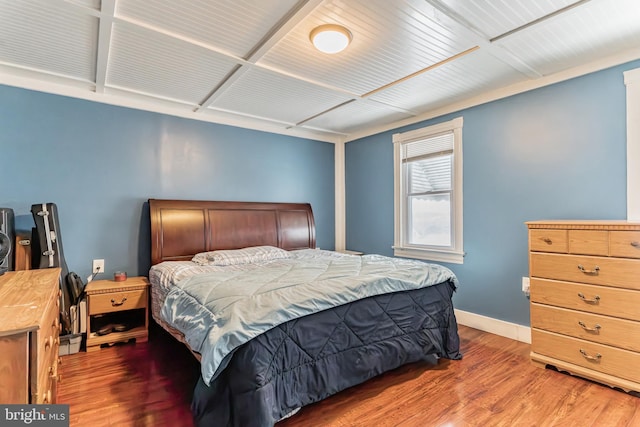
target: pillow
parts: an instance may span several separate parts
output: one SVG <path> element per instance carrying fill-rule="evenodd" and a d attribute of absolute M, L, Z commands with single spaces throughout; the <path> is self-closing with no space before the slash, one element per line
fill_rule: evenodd
<path fill-rule="evenodd" d="M 224 266 L 246 264 L 277 259 L 290 258 L 289 252 L 280 248 L 269 246 L 256 246 L 234 250 L 218 250 L 196 254 L 191 260 L 201 265 L 211 265 Z"/>

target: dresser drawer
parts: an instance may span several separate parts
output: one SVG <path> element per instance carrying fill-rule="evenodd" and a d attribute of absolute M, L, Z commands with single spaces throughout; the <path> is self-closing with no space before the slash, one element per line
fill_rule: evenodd
<path fill-rule="evenodd" d="M 57 359 L 58 355 L 57 350 L 59 343 L 59 298 L 52 299 L 43 318 L 40 329 L 36 331 L 37 337 L 37 379 L 43 378 L 42 372 L 48 370 L 48 366 L 51 366 L 51 361 Z"/>
<path fill-rule="evenodd" d="M 533 303 L 531 307 L 531 324 L 537 328 L 590 341 L 622 348 L 633 351 L 640 352 L 640 322 L 621 319 L 537 304 Z"/>
<path fill-rule="evenodd" d="M 534 277 L 569 281 L 640 290 L 640 260 L 630 259 L 595 257 L 574 255 L 530 253 L 530 275 Z"/>
<path fill-rule="evenodd" d="M 569 253 L 574 254 L 605 256 L 609 256 L 609 240 L 608 231 L 594 230 L 569 230 L 568 234 L 569 240 Z"/>
<path fill-rule="evenodd" d="M 640 292 L 638 291 L 607 287 L 541 279 L 531 279 L 530 288 L 530 294 L 531 302 L 561 307 L 599 314 L 640 321 Z"/>
<path fill-rule="evenodd" d="M 640 258 L 640 231 L 611 231 L 609 235 L 610 255 L 617 257 Z"/>
<path fill-rule="evenodd" d="M 56 355 L 51 358 L 43 369 L 38 371 L 38 386 L 33 390 L 37 390 L 37 395 L 35 400 L 38 404 L 55 403 L 56 399 L 56 390 L 58 370 L 58 364 L 57 362 L 59 349 L 59 345 L 57 344 L 52 347 L 53 352 L 51 353 Z"/>
<path fill-rule="evenodd" d="M 89 310 L 91 315 L 140 308 L 147 308 L 147 294 L 146 289 L 139 290 L 118 292 L 113 292 L 102 294 L 89 295 Z"/>
<path fill-rule="evenodd" d="M 640 366 L 640 353 L 630 351 L 557 334 L 536 329 L 532 329 L 532 351 L 536 353 L 617 377 L 636 382 L 640 382 L 640 370 L 630 368 Z"/>
<path fill-rule="evenodd" d="M 561 253 L 568 253 L 568 247 L 567 230 L 543 229 L 531 229 L 529 232 L 529 239 L 530 251 Z"/>

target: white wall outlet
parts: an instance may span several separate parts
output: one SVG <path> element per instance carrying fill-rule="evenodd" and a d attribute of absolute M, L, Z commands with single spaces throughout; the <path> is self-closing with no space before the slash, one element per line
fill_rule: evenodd
<path fill-rule="evenodd" d="M 529 277 L 522 277 L 522 292 L 526 294 L 528 296 L 530 292 L 530 281 Z"/>
<path fill-rule="evenodd" d="M 99 273 L 103 273 L 105 269 L 104 259 L 95 259 L 94 258 L 93 263 L 92 273 L 95 274 Z"/>

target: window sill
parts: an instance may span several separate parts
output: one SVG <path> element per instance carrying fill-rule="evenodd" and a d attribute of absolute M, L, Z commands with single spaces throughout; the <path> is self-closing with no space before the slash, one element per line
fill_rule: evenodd
<path fill-rule="evenodd" d="M 400 248 L 394 247 L 394 256 L 408 258 L 412 258 L 429 261 L 443 262 L 459 264 L 463 264 L 464 256 L 464 252 L 450 251 L 443 251 L 408 248 Z"/>

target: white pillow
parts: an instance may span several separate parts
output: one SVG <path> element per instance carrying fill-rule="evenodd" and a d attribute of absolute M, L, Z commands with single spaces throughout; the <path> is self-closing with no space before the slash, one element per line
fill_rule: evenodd
<path fill-rule="evenodd" d="M 256 246 L 241 249 L 231 250 L 218 250 L 196 254 L 192 259 L 193 262 L 202 265 L 211 265 L 224 266 L 246 264 L 277 259 L 290 258 L 289 252 L 280 248 L 269 246 Z"/>

